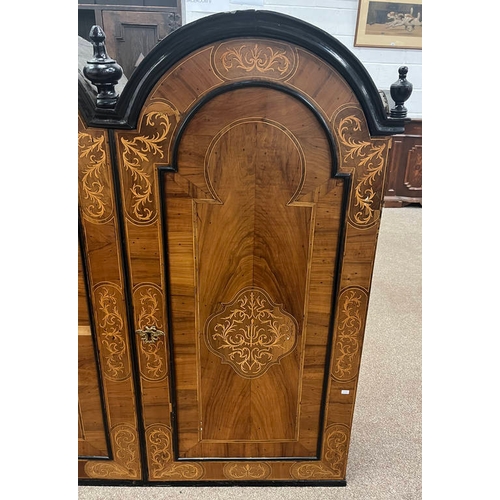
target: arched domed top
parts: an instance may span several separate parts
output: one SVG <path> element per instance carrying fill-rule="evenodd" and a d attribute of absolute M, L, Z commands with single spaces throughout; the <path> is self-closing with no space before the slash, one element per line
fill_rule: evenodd
<path fill-rule="evenodd" d="M 245 10 L 211 15 L 183 26 L 159 42 L 134 71 L 113 109 L 98 109 L 89 105 L 90 100 L 80 95 L 80 111 L 86 122 L 94 126 L 100 126 L 120 128 L 135 128 L 142 105 L 151 90 L 165 72 L 183 58 L 201 47 L 229 38 L 256 37 L 268 38 L 292 43 L 309 51 L 333 67 L 346 81 L 356 96 L 365 114 L 371 135 L 390 135 L 404 132 L 405 119 L 391 118 L 387 116 L 377 88 L 364 66 L 350 50 L 335 38 L 324 31 L 308 23 L 284 14 L 268 11 Z M 79 93 L 87 92 L 83 84 L 79 84 Z"/>

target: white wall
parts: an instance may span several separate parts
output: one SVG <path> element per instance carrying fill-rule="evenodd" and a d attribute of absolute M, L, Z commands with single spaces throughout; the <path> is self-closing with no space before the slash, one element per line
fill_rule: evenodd
<path fill-rule="evenodd" d="M 185 22 L 188 23 L 214 13 L 219 12 L 249 9 L 270 10 L 293 16 L 316 26 L 331 34 L 349 48 L 361 61 L 365 66 L 379 89 L 384 89 L 390 98 L 388 91 L 390 85 L 398 79 L 398 68 L 402 65 L 409 66 L 408 79 L 413 85 L 413 94 L 407 102 L 408 116 L 412 118 L 422 118 L 422 51 L 414 49 L 374 48 L 354 47 L 354 39 L 357 15 L 358 0 L 183 0 Z"/>

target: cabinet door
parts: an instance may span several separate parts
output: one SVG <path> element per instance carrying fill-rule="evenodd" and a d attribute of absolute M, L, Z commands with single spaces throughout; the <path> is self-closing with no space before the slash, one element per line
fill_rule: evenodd
<path fill-rule="evenodd" d="M 108 54 L 122 66 L 125 76 L 129 79 L 138 64 L 161 39 L 180 26 L 180 14 L 176 12 L 149 12 L 109 10 L 102 10 L 103 28 L 106 34 L 106 43 Z"/>
<path fill-rule="evenodd" d="M 123 281 L 122 262 L 111 172 L 109 144 L 106 130 L 86 128 L 79 119 L 78 149 L 79 153 L 78 174 L 79 213 L 81 244 L 79 275 L 79 447 L 79 477 L 101 479 L 141 479 L 139 438 L 126 305 L 126 292 Z"/>
<path fill-rule="evenodd" d="M 115 130 L 127 260 L 134 323 L 149 481 L 285 481 L 344 480 L 357 379 L 380 212 L 389 138 L 371 138 L 361 109 L 348 85 L 330 66 L 299 47 L 269 39 L 235 39 L 200 48 L 169 69 L 146 98 L 136 130 Z"/>

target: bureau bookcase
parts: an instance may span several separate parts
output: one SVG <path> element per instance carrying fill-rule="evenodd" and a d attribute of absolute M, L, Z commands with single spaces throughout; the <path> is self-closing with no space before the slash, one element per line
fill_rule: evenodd
<path fill-rule="evenodd" d="M 391 135 L 404 131 L 404 119 L 387 117 L 375 86 L 357 58 L 328 34 L 296 19 L 269 12 L 244 11 L 214 15 L 181 28 L 157 45 L 137 68 L 115 104 L 100 108 L 80 81 L 79 130 L 79 478 L 81 484 L 345 484 L 348 451 Z"/>

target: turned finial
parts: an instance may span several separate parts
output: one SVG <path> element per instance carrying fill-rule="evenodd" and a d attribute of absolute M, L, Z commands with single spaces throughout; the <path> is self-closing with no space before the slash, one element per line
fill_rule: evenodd
<path fill-rule="evenodd" d="M 406 118 L 407 114 L 407 109 L 404 105 L 405 101 L 407 101 L 411 95 L 413 90 L 413 85 L 405 79 L 408 71 L 408 67 L 402 65 L 399 69 L 399 79 L 391 85 L 390 90 L 391 96 L 395 103 L 395 107 L 390 110 L 390 116 L 393 118 Z"/>
<path fill-rule="evenodd" d="M 115 106 L 119 95 L 115 92 L 115 86 L 123 75 L 123 71 L 120 65 L 114 60 L 108 57 L 105 46 L 105 34 L 100 26 L 94 25 L 90 31 L 89 36 L 93 46 L 93 58 L 87 62 L 83 69 L 84 76 L 96 86 L 98 91 L 97 100 L 97 107 L 104 108 L 111 108 Z"/>

